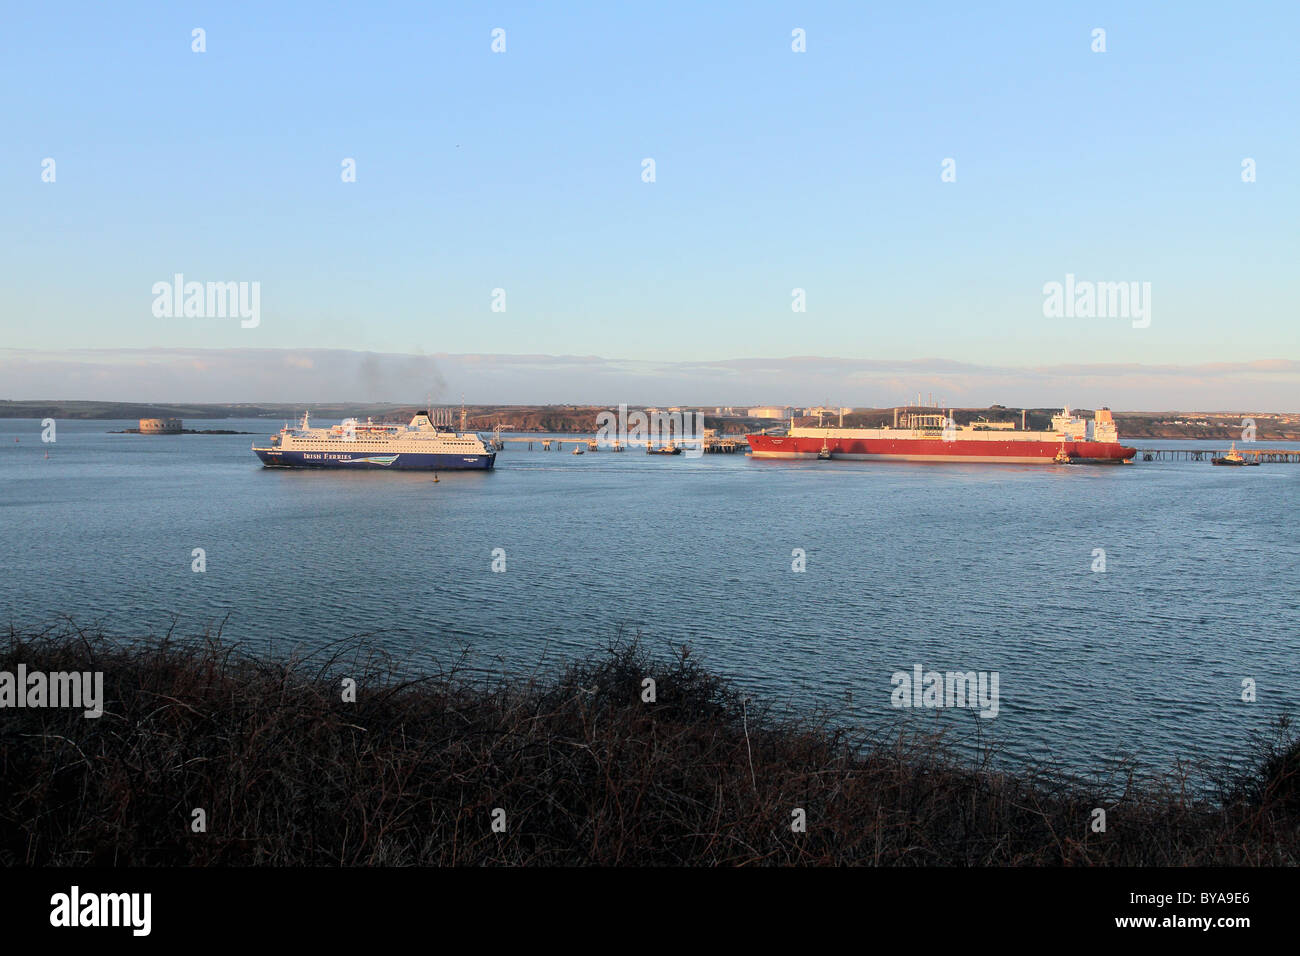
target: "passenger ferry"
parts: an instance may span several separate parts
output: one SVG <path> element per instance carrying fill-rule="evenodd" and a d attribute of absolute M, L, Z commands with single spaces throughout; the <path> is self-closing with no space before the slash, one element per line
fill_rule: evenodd
<path fill-rule="evenodd" d="M 493 469 L 497 453 L 477 434 L 438 429 L 433 423 L 431 413 L 426 409 L 415 414 L 408 425 L 367 422 L 359 423 L 354 417 L 328 428 L 311 428 L 307 412 L 297 427 L 286 426 L 263 447 L 253 444 L 251 449 L 267 467 L 291 467 L 361 469 L 422 470 Z M 460 427 L 464 429 L 464 411 Z"/>

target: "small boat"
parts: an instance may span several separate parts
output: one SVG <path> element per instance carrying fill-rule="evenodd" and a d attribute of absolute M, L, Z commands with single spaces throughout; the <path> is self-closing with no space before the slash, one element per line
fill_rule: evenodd
<path fill-rule="evenodd" d="M 440 481 L 439 477 L 435 474 L 434 475 L 431 482 L 436 483 Z"/>
<path fill-rule="evenodd" d="M 580 455 L 584 454 L 584 449 L 579 445 L 573 448 L 572 453 L 574 455 Z"/>
<path fill-rule="evenodd" d="M 655 448 L 648 444 L 647 447 L 647 454 L 662 455 L 680 455 L 682 451 L 681 448 L 676 446 L 671 441 L 664 446 L 659 448 Z"/>
<path fill-rule="evenodd" d="M 1213 458 L 1211 460 L 1212 465 L 1221 466 L 1257 466 L 1259 463 L 1258 459 L 1254 460 L 1248 460 L 1239 452 L 1235 448 L 1235 442 L 1233 442 L 1228 452 L 1221 457 Z"/>

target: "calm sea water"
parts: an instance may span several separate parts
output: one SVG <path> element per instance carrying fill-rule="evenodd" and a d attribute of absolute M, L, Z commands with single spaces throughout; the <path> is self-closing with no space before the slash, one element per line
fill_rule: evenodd
<path fill-rule="evenodd" d="M 1095 770 L 1130 754 L 1156 769 L 1180 759 L 1213 760 L 1241 752 L 1249 734 L 1300 703 L 1300 536 L 1300 464 L 1228 470 L 1195 463 L 1141 463 L 1126 467 L 1023 467 L 755 461 L 744 456 L 650 457 L 633 452 L 576 455 L 508 448 L 493 473 L 353 473 L 264 470 L 249 450 L 252 435 L 153 437 L 107 434 L 135 422 L 59 422 L 56 445 L 42 445 L 37 421 L 0 419 L 0 590 L 7 619 L 20 625 L 45 624 L 66 615 L 124 636 L 225 624 L 225 636 L 282 651 L 357 633 L 413 660 L 451 660 L 466 647 L 475 666 L 518 673 L 604 648 L 618 632 L 639 633 L 655 651 L 688 643 L 703 662 L 767 697 L 800 705 L 830 705 L 860 722 L 948 722 L 965 733 L 977 722 L 968 713 L 900 712 L 889 705 L 894 671 L 997 671 L 1001 713 L 979 727 L 1013 759 L 1055 759 L 1073 771 Z M 189 424 L 270 434 L 280 422 L 227 420 Z M 1258 703 L 1240 700 L 1247 677 L 1258 683 Z M 193 548 L 206 550 L 206 573 L 191 571 Z M 806 572 L 792 572 L 793 550 L 806 552 Z M 505 550 L 506 572 L 490 570 L 496 548 Z M 1096 549 L 1104 549 L 1106 571 L 1095 572 Z"/>

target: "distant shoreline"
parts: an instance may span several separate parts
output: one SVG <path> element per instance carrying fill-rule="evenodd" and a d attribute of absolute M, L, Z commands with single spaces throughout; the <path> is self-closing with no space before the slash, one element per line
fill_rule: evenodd
<path fill-rule="evenodd" d="M 179 432 L 159 433 L 148 433 L 152 437 L 164 437 L 177 434 L 220 435 L 255 435 L 260 433 L 234 430 L 210 429 L 203 430 L 195 429 L 183 429 Z M 121 430 L 110 430 L 106 434 L 143 434 L 139 428 L 129 428 Z"/>
<path fill-rule="evenodd" d="M 418 406 L 408 404 L 376 403 L 318 403 L 301 405 L 241 403 L 150 404 L 111 402 L 36 400 L 28 401 L 0 401 L 0 418 L 119 421 L 146 418 L 175 418 L 200 421 L 260 418 L 288 423 L 300 419 L 305 410 L 318 420 L 337 421 L 352 417 L 405 423 Z M 1260 411 L 1161 411 L 1114 411 L 1114 415 L 1122 440 L 1198 440 L 1220 443 L 1242 439 L 1247 420 L 1255 422 L 1255 440 L 1300 441 L 1300 413 Z M 577 405 L 466 405 L 466 429 L 487 432 L 500 425 L 503 431 L 517 433 L 594 434 L 598 413 L 617 406 Z M 1058 408 L 1023 408 L 995 405 L 984 408 L 957 407 L 950 410 L 959 425 L 980 419 L 1019 423 L 1023 412 L 1030 428 L 1047 428 Z M 703 413 L 705 426 L 723 435 L 741 435 L 784 424 L 786 419 L 760 418 L 738 413 L 717 415 L 716 407 L 682 406 L 683 411 Z M 847 427 L 875 427 L 892 422 L 892 408 L 855 408 L 843 417 Z M 816 424 L 816 417 L 796 415 L 796 424 Z M 1077 409 L 1081 414 L 1092 415 L 1091 409 Z M 838 424 L 838 416 L 824 420 Z"/>

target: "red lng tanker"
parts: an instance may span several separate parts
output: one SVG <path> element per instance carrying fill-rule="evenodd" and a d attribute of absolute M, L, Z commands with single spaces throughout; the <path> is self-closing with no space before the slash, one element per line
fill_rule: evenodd
<path fill-rule="evenodd" d="M 753 458 L 789 458 L 1040 464 L 1095 463 L 1128 463 L 1137 450 L 1120 444 L 1112 414 L 1106 407 L 1096 412 L 1094 421 L 1073 416 L 1068 407 L 1053 417 L 1051 431 L 1016 430 L 1014 423 L 980 422 L 957 426 L 950 415 L 914 412 L 896 413 L 894 428 L 791 427 L 785 436 L 747 435 Z"/>

